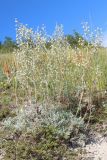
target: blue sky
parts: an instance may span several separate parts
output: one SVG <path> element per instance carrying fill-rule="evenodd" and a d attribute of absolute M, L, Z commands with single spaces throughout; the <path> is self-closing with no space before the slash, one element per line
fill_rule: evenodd
<path fill-rule="evenodd" d="M 94 28 L 94 26 L 97 26 L 102 28 L 105 33 L 105 39 L 107 39 L 107 0 L 0 0 L 0 40 L 4 41 L 3 40 L 5 36 L 9 36 L 15 39 L 15 18 L 16 18 L 21 22 L 24 24 L 28 24 L 30 27 L 37 28 L 35 27 L 40 26 L 43 24 L 47 27 L 47 31 L 50 35 L 53 31 L 56 24 L 63 24 L 65 34 L 71 33 L 74 29 L 81 33 L 82 31 L 81 23 L 85 21 L 88 21 L 91 27 Z"/>

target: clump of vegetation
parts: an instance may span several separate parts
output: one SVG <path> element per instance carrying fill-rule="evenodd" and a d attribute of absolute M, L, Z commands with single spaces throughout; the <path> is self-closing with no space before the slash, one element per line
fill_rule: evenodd
<path fill-rule="evenodd" d="M 81 118 L 77 118 L 73 115 L 71 111 L 67 111 L 60 109 L 59 108 L 54 106 L 52 107 L 50 106 L 48 107 L 44 105 L 43 106 L 39 106 L 38 109 L 34 104 L 30 106 L 25 106 L 23 109 L 19 110 L 16 112 L 16 116 L 13 118 L 10 117 L 8 118 L 2 123 L 5 128 L 9 128 L 13 130 L 26 131 L 36 131 L 38 128 L 51 126 L 56 129 L 58 135 L 62 136 L 63 137 L 69 138 L 71 132 L 75 132 L 75 129 L 83 128 L 84 126 L 84 122 Z"/>
<path fill-rule="evenodd" d="M 105 78 L 106 74 L 105 69 L 107 67 L 106 62 L 106 55 L 103 55 L 102 51 L 98 50 L 98 48 L 100 45 L 100 39 L 98 38 L 99 30 L 95 31 L 97 35 L 92 37 L 91 32 L 89 35 L 89 28 L 86 23 L 84 26 L 85 34 L 85 39 L 90 42 L 86 45 L 84 45 L 85 41 L 83 38 L 79 37 L 78 39 L 80 48 L 72 49 L 69 44 L 63 32 L 63 26 L 57 26 L 53 35 L 50 39 L 51 44 L 50 49 L 47 49 L 46 44 L 48 40 L 48 36 L 46 34 L 44 26 L 38 31 L 34 32 L 31 28 L 28 28 L 21 23 L 17 22 L 17 40 L 18 48 L 15 53 L 16 61 L 17 65 L 16 76 L 17 81 L 26 92 L 26 96 L 28 96 L 29 101 L 32 101 L 32 97 L 37 102 L 45 102 L 50 101 L 53 103 L 58 103 L 62 104 L 62 106 L 66 108 L 70 108 L 74 113 L 78 115 L 84 102 L 85 98 L 87 102 L 85 103 L 90 111 L 93 105 L 93 97 L 94 93 L 99 91 L 106 90 L 106 85 L 107 83 Z M 75 106 L 74 104 L 74 100 L 76 101 Z M 105 67 L 102 67 L 104 63 Z"/>
<path fill-rule="evenodd" d="M 85 145 L 87 140 L 87 128 L 91 125 L 105 120 L 101 117 L 106 116 L 106 104 L 107 96 L 106 98 L 107 80 L 106 78 L 107 74 L 107 65 L 106 60 L 107 58 L 106 49 L 101 47 L 101 40 L 99 37 L 100 30 L 98 28 L 93 36 L 90 32 L 86 22 L 83 27 L 85 32 L 84 36 L 80 36 L 76 31 L 73 36 L 65 36 L 63 32 L 63 25 L 56 26 L 55 31 L 51 37 L 47 36 L 44 25 L 41 29 L 34 31 L 26 26 L 17 21 L 17 46 L 14 51 L 14 56 L 11 57 L 12 61 L 8 60 L 9 63 L 2 64 L 3 75 L 0 83 L 1 93 L 12 91 L 16 102 L 17 109 L 15 109 L 15 116 L 12 117 L 8 108 L 4 112 L 1 108 L 1 119 L 2 131 L 6 134 L 2 136 L 2 148 L 6 151 L 5 155 L 5 159 L 42 159 L 50 159 L 74 159 L 79 154 L 70 151 L 71 148 L 80 147 Z M 2 104 L 9 105 L 10 100 L 7 96 L 2 99 Z M 100 117 L 96 114 L 102 115 Z"/>
<path fill-rule="evenodd" d="M 68 160 L 69 158 L 72 160 L 76 159 L 76 156 L 78 156 L 78 154 L 75 150 L 75 152 L 69 150 L 68 146 L 66 144 L 64 139 L 57 136 L 57 134 L 54 128 L 50 126 L 50 127 L 43 128 L 38 130 L 38 132 L 30 133 L 31 132 L 23 134 L 20 132 L 18 132 L 18 131 L 13 134 L 11 134 L 11 138 L 10 139 L 8 134 L 8 138 L 4 137 L 5 140 L 2 143 L 2 148 L 6 148 L 5 151 L 6 152 L 5 157 L 4 155 L 5 160 L 9 159 L 13 159 L 15 158 L 21 160 L 27 159 L 32 160 L 32 159 L 43 160 L 51 160 L 55 159 L 56 160 L 65 158 Z"/>
<path fill-rule="evenodd" d="M 4 108 L 0 109 L 0 120 L 4 119 L 5 117 L 6 119 L 6 115 L 7 117 L 10 113 L 10 111 L 8 107 L 2 107 Z"/>
<path fill-rule="evenodd" d="M 9 117 L 14 117 L 16 115 L 14 111 L 13 113 L 9 108 L 9 107 L 0 106 L 0 121 L 1 121 L 6 118 Z"/>

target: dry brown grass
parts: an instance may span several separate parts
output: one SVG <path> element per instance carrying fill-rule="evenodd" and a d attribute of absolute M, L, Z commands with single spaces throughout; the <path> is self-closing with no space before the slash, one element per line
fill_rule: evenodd
<path fill-rule="evenodd" d="M 13 66 L 15 66 L 15 58 L 14 54 L 10 53 L 6 53 L 8 54 L 0 54 L 0 67 L 5 75 L 8 76 L 10 76 L 11 72 Z"/>

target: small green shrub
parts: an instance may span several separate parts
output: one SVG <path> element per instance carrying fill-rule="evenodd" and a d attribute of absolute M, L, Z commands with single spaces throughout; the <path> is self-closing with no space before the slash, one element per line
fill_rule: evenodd
<path fill-rule="evenodd" d="M 3 141 L 2 146 L 5 150 L 6 153 L 4 157 L 5 159 L 6 160 L 16 159 L 21 160 L 33 160 L 31 159 L 38 160 L 57 160 L 66 158 L 68 160 L 75 160 L 77 155 L 78 155 L 76 152 L 70 151 L 66 144 L 65 145 L 64 139 L 60 139 L 60 137 L 58 137 L 56 132 L 54 128 L 50 126 L 51 127 L 44 127 L 39 130 L 37 131 L 39 132 L 28 133 L 22 134 L 17 132 L 13 134 L 14 139 L 9 139 L 9 134 L 7 140 Z"/>

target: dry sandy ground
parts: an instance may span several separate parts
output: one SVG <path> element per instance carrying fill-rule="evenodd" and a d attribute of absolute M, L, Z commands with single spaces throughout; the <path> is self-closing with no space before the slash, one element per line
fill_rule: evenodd
<path fill-rule="evenodd" d="M 102 137 L 101 135 L 97 135 L 96 140 L 96 142 L 90 144 L 85 147 L 84 149 L 86 149 L 87 153 L 88 154 L 84 156 L 83 160 L 107 160 L 107 135 L 105 138 L 104 136 Z"/>

